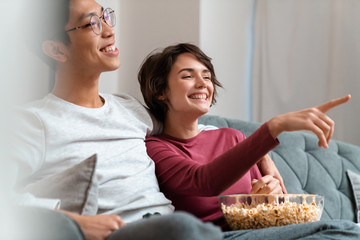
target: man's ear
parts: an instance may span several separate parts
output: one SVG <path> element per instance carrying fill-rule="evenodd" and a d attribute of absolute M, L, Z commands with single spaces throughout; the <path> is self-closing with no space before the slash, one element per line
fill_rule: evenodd
<path fill-rule="evenodd" d="M 51 58 L 58 62 L 66 62 L 68 58 L 67 55 L 67 49 L 64 43 L 56 41 L 48 40 L 47 40 L 42 43 L 42 49 L 45 54 Z"/>

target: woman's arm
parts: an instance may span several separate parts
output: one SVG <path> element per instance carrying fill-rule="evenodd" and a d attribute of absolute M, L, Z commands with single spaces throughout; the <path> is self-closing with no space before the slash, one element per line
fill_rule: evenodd
<path fill-rule="evenodd" d="M 252 187 L 251 191 L 249 192 L 252 194 L 282 194 L 283 192 L 279 180 L 270 175 L 266 175 L 258 179 L 253 179 L 251 183 Z"/>
<path fill-rule="evenodd" d="M 260 159 L 269 151 L 280 143 L 272 137 L 266 123 L 250 136 L 229 150 L 205 164 L 200 164 L 192 159 L 185 157 L 181 151 L 169 146 L 166 140 L 162 140 L 151 137 L 146 140 L 148 154 L 154 161 L 156 165 L 156 172 L 161 189 L 165 192 L 184 195 L 211 196 L 215 196 L 221 193 L 237 181 Z M 214 147 L 216 147 L 216 142 L 212 142 Z M 207 142 L 203 144 L 209 144 L 209 140 Z M 210 152 L 212 149 L 208 149 Z"/>
<path fill-rule="evenodd" d="M 277 116 L 268 121 L 269 130 L 274 138 L 277 138 L 282 132 L 287 131 L 292 131 L 307 130 L 311 131 L 316 134 L 319 139 L 318 147 L 328 148 L 328 144 L 333 134 L 334 130 L 334 121 L 327 116 L 326 112 L 335 107 L 342 104 L 346 103 L 352 96 L 348 95 L 347 96 L 329 101 L 317 107 L 310 108 Z"/>
<path fill-rule="evenodd" d="M 267 153 L 265 156 L 261 158 L 257 165 L 258 165 L 259 169 L 263 176 L 268 175 L 273 176 L 274 178 L 278 180 L 281 187 L 283 193 L 287 193 L 287 191 L 285 187 L 283 179 L 278 170 L 275 164 L 271 158 Z"/>

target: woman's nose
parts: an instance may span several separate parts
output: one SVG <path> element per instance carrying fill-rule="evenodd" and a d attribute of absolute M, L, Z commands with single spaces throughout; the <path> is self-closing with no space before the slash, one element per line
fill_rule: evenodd
<path fill-rule="evenodd" d="M 206 80 L 201 76 L 196 76 L 196 87 L 199 88 L 205 88 L 206 86 Z"/>

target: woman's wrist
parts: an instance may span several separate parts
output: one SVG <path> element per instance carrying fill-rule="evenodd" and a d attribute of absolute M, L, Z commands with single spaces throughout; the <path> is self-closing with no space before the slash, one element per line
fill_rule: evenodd
<path fill-rule="evenodd" d="M 279 117 L 277 116 L 273 118 L 268 121 L 267 123 L 269 130 L 270 133 L 275 140 L 280 134 L 283 130 L 281 128 L 281 124 L 279 120 Z"/>

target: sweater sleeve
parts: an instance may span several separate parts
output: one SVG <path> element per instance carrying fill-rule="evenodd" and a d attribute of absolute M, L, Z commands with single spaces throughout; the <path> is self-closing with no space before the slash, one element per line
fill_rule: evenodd
<path fill-rule="evenodd" d="M 31 180 L 32 175 L 41 168 L 44 162 L 45 146 L 45 139 L 44 128 L 41 119 L 34 113 L 20 108 L 16 115 L 16 127 L 11 133 L 11 141 L 9 141 L 9 145 L 8 156 L 9 160 L 7 167 L 12 174 L 8 180 L 12 190 L 10 194 L 12 197 L 12 201 L 21 206 L 29 206 L 42 207 L 52 209 L 58 209 L 60 205 L 60 200 L 58 199 L 38 198 L 31 194 L 22 191 L 22 188 L 26 186 Z"/>
<path fill-rule="evenodd" d="M 163 191 L 173 193 L 185 195 L 210 196 L 218 195 L 229 187 L 243 176 L 253 165 L 257 163 L 259 159 L 279 144 L 278 140 L 273 138 L 266 123 L 265 123 L 249 137 L 232 148 L 214 159 L 207 164 L 199 164 L 184 157 L 180 152 L 176 151 L 164 142 L 155 138 L 151 138 L 146 141 L 147 150 L 150 157 L 155 161 L 156 167 L 156 172 L 160 186 Z"/>

